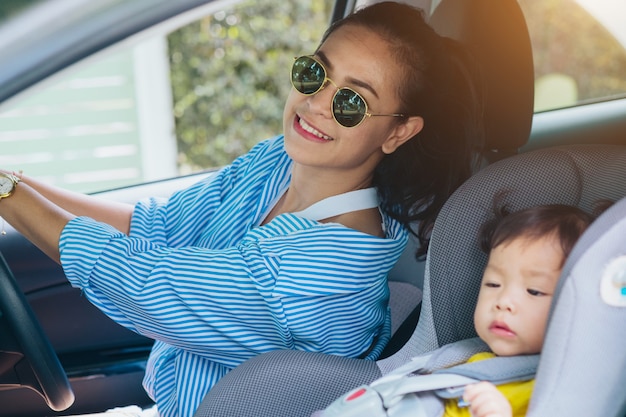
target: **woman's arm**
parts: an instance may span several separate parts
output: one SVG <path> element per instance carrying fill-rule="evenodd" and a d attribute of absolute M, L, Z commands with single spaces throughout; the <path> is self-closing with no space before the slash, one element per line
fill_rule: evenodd
<path fill-rule="evenodd" d="M 61 232 L 67 223 L 75 216 L 66 210 L 52 203 L 27 184 L 19 182 L 11 196 L 1 199 L 0 204 L 0 216 L 56 262 L 60 262 L 59 243 Z"/>
<path fill-rule="evenodd" d="M 128 234 L 130 227 L 130 221 L 134 206 L 127 204 L 108 201 L 94 197 L 60 189 L 20 174 L 16 175 L 20 180 L 12 194 L 0 201 L 0 216 L 56 262 L 60 262 L 59 247 L 59 240 L 61 232 L 69 220 L 79 216 L 87 216 L 111 225 L 124 233 Z"/>
<path fill-rule="evenodd" d="M 66 190 L 46 184 L 34 178 L 22 174 L 21 182 L 29 186 L 36 191 L 43 197 L 55 205 L 77 216 L 86 216 L 111 225 L 126 234 L 129 234 L 131 216 L 133 211 L 133 205 L 125 203 L 110 201 L 96 197 Z"/>
<path fill-rule="evenodd" d="M 177 248 L 163 246 L 147 240 L 128 236 L 86 218 L 75 219 L 64 229 L 61 237 L 62 259 L 66 276 L 89 300 L 117 322 L 143 335 L 232 366 L 259 352 L 281 348 L 322 351 L 347 356 L 357 356 L 367 349 L 377 334 L 383 340 L 389 336 L 381 330 L 387 320 L 387 287 L 385 277 L 404 247 L 406 234 L 396 240 L 375 238 L 337 225 L 320 226 L 291 216 L 276 219 L 266 227 L 251 230 L 236 246 L 224 241 L 221 249 L 186 246 Z"/>

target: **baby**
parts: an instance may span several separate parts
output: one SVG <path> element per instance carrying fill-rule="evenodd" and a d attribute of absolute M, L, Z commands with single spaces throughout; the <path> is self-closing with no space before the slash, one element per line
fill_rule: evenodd
<path fill-rule="evenodd" d="M 538 354 L 542 349 L 549 311 L 554 293 L 564 262 L 577 240 L 591 223 L 594 217 L 575 207 L 563 205 L 542 205 L 507 214 L 506 209 L 501 209 L 495 219 L 485 224 L 481 234 L 482 249 L 489 253 L 489 259 L 483 277 L 474 316 L 474 323 L 477 334 L 490 348 L 492 352 L 481 353 L 469 358 L 471 362 L 495 356 L 506 356 Z M 477 417 L 524 416 L 526 412 L 532 391 L 534 380 L 496 386 L 488 382 L 482 382 L 466 387 L 461 403 L 451 400 L 446 401 L 444 417 L 470 415 Z"/>

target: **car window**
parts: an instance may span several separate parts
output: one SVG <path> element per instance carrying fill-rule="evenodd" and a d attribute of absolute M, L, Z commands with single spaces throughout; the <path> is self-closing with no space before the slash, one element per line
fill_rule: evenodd
<path fill-rule="evenodd" d="M 529 29 L 533 50 L 535 73 L 535 112 L 613 99 L 626 96 L 626 24 L 622 21 L 626 13 L 626 3 L 622 0 L 519 0 Z"/>
<path fill-rule="evenodd" d="M 19 170 L 53 184 L 81 192 L 94 192 L 167 178 L 223 166 L 248 150 L 261 140 L 281 133 L 283 105 L 290 88 L 288 74 L 294 56 L 313 52 L 329 22 L 333 1 L 285 2 L 281 0 L 225 1 L 225 8 L 171 32 L 142 37 L 139 44 L 128 45 L 78 67 L 11 103 L 0 112 L 0 140 L 3 144 L 0 164 L 3 168 Z"/>

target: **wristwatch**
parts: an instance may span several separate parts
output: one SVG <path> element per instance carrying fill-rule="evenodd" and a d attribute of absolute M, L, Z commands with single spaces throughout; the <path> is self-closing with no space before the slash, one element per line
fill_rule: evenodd
<path fill-rule="evenodd" d="M 14 191 L 16 187 L 20 180 L 17 176 L 11 174 L 5 173 L 0 172 L 0 200 L 9 197 Z"/>

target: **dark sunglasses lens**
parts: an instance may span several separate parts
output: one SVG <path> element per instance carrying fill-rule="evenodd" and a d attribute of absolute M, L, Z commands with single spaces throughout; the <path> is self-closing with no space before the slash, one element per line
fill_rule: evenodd
<path fill-rule="evenodd" d="M 291 74 L 291 78 L 294 88 L 303 94 L 312 94 L 318 91 L 322 86 L 326 76 L 324 67 L 312 58 L 308 57 L 299 57 L 294 62 Z"/>
<path fill-rule="evenodd" d="M 366 112 L 366 104 L 362 97 L 352 90 L 347 88 L 343 88 L 338 90 L 333 99 L 333 110 L 334 116 L 338 123 L 345 127 L 353 127 L 359 124 L 365 116 Z"/>

